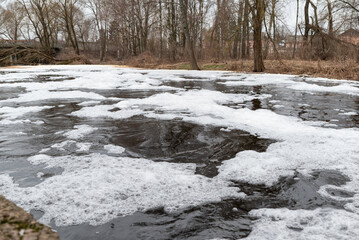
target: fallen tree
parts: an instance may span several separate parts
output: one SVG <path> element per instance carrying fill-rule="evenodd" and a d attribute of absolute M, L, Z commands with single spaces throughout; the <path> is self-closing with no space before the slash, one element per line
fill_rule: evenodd
<path fill-rule="evenodd" d="M 68 59 L 57 59 L 56 57 L 46 54 L 43 52 L 34 48 L 30 48 L 22 45 L 14 44 L 14 47 L 0 51 L 0 65 L 5 66 L 16 64 L 32 65 L 41 63 L 46 64 L 70 64 L 76 62 L 80 62 L 86 64 L 91 64 L 91 62 L 85 58 L 79 55 L 73 57 Z"/>

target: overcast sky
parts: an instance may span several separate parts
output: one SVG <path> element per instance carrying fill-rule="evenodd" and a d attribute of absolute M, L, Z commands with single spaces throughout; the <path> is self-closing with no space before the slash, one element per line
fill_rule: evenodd
<path fill-rule="evenodd" d="M 283 22 L 287 24 L 290 31 L 293 32 L 294 32 L 296 19 L 296 4 L 297 0 L 283 0 L 284 7 L 283 8 L 281 11 L 283 15 L 281 19 Z M 299 22 L 303 21 L 303 15 L 304 1 L 302 0 L 300 0 L 300 11 Z M 0 0 L 0 5 L 4 5 L 9 2 L 10 2 L 15 0 Z"/>

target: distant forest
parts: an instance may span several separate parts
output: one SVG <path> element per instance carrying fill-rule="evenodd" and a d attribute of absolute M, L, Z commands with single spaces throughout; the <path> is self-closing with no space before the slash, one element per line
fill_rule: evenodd
<path fill-rule="evenodd" d="M 67 49 L 66 55 L 69 59 L 81 56 L 102 61 L 129 59 L 145 53 L 165 61 L 172 62 L 188 60 L 192 69 L 199 69 L 197 61 L 224 61 L 228 59 L 254 59 L 253 71 L 262 72 L 265 68 L 263 59 L 275 59 L 336 60 L 351 59 L 359 62 L 359 0 L 353 0 L 13 0 L 0 2 L 0 62 L 25 61 L 56 61 L 58 53 Z M 296 9 L 295 25 L 286 23 L 287 15 L 285 6 L 289 4 Z"/>

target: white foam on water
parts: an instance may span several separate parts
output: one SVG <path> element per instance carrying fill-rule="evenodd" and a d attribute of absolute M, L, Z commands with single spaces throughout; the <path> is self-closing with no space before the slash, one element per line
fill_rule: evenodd
<path fill-rule="evenodd" d="M 32 122 L 31 120 L 27 119 L 17 119 L 27 114 L 39 112 L 46 109 L 50 109 L 54 107 L 52 106 L 30 106 L 28 107 L 0 107 L 0 118 L 4 118 L 0 120 L 0 125 L 24 124 L 29 124 L 31 123 L 37 125 L 42 125 L 44 122 L 40 120 L 34 121 Z"/>
<path fill-rule="evenodd" d="M 272 106 L 275 108 L 284 108 L 284 106 L 282 105 L 277 104 Z"/>
<path fill-rule="evenodd" d="M 125 100 L 113 105 L 101 105 L 83 108 L 78 111 L 72 113 L 72 115 L 80 117 L 106 117 L 118 119 L 130 117 L 143 114 L 151 117 L 151 114 L 155 111 L 177 112 L 200 113 L 207 114 L 211 111 L 214 111 L 211 115 L 215 115 L 217 106 L 221 108 L 222 106 L 216 104 L 238 104 L 255 99 L 263 99 L 271 97 L 271 95 L 256 95 L 234 94 L 227 94 L 219 92 L 206 90 L 191 90 L 193 91 L 179 92 L 174 94 L 168 93 L 163 93 L 142 99 L 133 99 Z M 116 111 L 111 111 L 117 108 L 121 109 Z"/>
<path fill-rule="evenodd" d="M 345 83 L 349 83 L 354 86 L 359 86 L 359 85 L 358 81 L 353 80 L 341 79 L 331 79 L 319 77 L 310 77 L 306 76 L 308 77 L 303 77 L 303 80 L 311 82 L 320 82 L 331 83 L 329 82 L 340 84 Z"/>
<path fill-rule="evenodd" d="M 80 152 L 88 152 L 90 149 L 92 145 L 92 143 L 76 143 L 77 150 L 75 151 Z"/>
<path fill-rule="evenodd" d="M 20 124 L 24 124 L 31 123 L 31 120 L 27 119 L 21 120 L 4 119 L 2 120 L 0 120 L 0 125 L 5 125 Z"/>
<path fill-rule="evenodd" d="M 323 240 L 349 240 L 356 239 L 359 235 L 359 215 L 343 210 L 328 208 L 320 208 L 313 210 L 291 210 L 284 208 L 279 209 L 260 209 L 251 211 L 250 215 L 254 217 L 260 217 L 254 225 L 252 231 L 249 236 L 244 239 L 251 240 L 283 240 L 288 239 Z"/>
<path fill-rule="evenodd" d="M 347 210 L 319 209 L 313 211 L 280 209 L 275 210 L 261 209 L 251 212 L 251 215 L 261 217 L 256 224 L 253 232 L 249 237 L 253 239 L 264 239 L 268 236 L 274 236 L 266 239 L 300 239 L 313 239 L 310 234 L 321 237 L 324 233 L 330 239 L 349 239 L 353 236 L 357 236 L 359 207 L 359 129 L 330 129 L 328 123 L 316 122 L 306 122 L 294 117 L 283 116 L 267 110 L 238 109 L 230 107 L 258 98 L 262 99 L 272 97 L 268 95 L 227 94 L 214 91 L 202 90 L 183 91 L 174 89 L 175 93 L 163 93 L 140 99 L 112 99 L 118 104 L 102 105 L 83 104 L 83 108 L 71 114 L 80 117 L 106 117 L 118 119 L 139 115 L 161 119 L 178 119 L 199 124 L 218 126 L 225 130 L 240 129 L 262 138 L 276 139 L 278 142 L 271 144 L 266 152 L 243 151 L 219 166 L 219 175 L 211 179 L 195 174 L 195 164 L 158 163 L 144 159 L 118 157 L 96 154 L 81 156 L 52 157 L 45 155 L 39 155 L 29 159 L 32 164 L 45 164 L 49 167 L 62 167 L 64 173 L 46 179 L 35 187 L 21 188 L 7 175 L 0 175 L 0 192 L 26 209 L 37 209 L 45 212 L 41 221 L 48 224 L 53 217 L 57 225 L 68 225 L 89 222 L 94 225 L 104 223 L 116 217 L 161 206 L 168 211 L 174 211 L 180 208 L 220 200 L 227 197 L 243 197 L 236 188 L 229 187 L 231 180 L 243 181 L 248 183 L 274 185 L 281 176 L 290 176 L 296 171 L 310 175 L 312 171 L 327 169 L 338 171 L 349 177 L 350 181 L 337 189 L 353 193 L 354 197 L 347 197 L 351 202 L 344 204 Z M 327 87 L 301 82 L 299 78 L 294 76 L 258 74 L 249 75 L 224 72 L 208 72 L 119 69 L 111 67 L 93 66 L 55 66 L 50 68 L 57 73 L 75 77 L 75 79 L 56 82 L 14 82 L 11 78 L 11 74 L 7 74 L 0 86 L 25 87 L 28 92 L 18 97 L 26 100 L 26 96 L 39 95 L 39 91 L 61 91 L 84 88 L 91 89 L 170 89 L 161 85 L 168 81 L 210 81 L 221 80 L 228 85 L 249 85 L 276 84 L 296 90 L 307 92 L 330 92 L 357 96 L 359 92 L 356 84 L 349 82 L 340 82 L 338 86 Z M 73 130 L 63 133 L 67 138 L 77 140 L 93 132 L 94 128 L 87 125 L 79 125 Z M 40 74 L 48 74 L 49 67 L 41 67 L 17 70 L 15 72 L 34 77 Z M 299 226 L 299 232 L 291 230 L 297 228 L 296 219 L 305 219 L 309 219 L 305 227 Z M 331 186 L 322 186 L 319 193 L 326 197 L 331 198 L 327 191 Z M 346 225 L 340 226 L 340 221 L 334 222 L 334 216 L 338 216 L 345 221 Z M 89 99 L 104 100 L 104 96 L 98 98 L 94 95 Z M 79 143 L 79 149 L 88 147 Z"/>
<path fill-rule="evenodd" d="M 110 144 L 107 145 L 106 146 L 105 144 L 104 149 L 108 151 L 108 153 L 115 154 L 120 154 L 124 152 L 125 151 L 125 147 L 124 149 L 123 147 Z"/>
<path fill-rule="evenodd" d="M 0 103 L 9 102 L 26 102 L 39 101 L 51 99 L 97 99 L 102 100 L 106 98 L 103 96 L 92 92 L 72 91 L 50 91 L 52 92 L 45 90 L 36 90 L 38 91 L 26 92 L 28 93 L 21 94 L 16 98 L 12 98 L 0 101 Z"/>
<path fill-rule="evenodd" d="M 238 75 L 234 75 L 226 77 L 222 77 L 219 79 L 223 80 L 227 80 L 224 82 L 219 82 L 219 84 L 222 84 L 228 86 L 257 86 L 262 85 L 283 84 L 293 84 L 295 79 L 299 78 L 298 77 L 294 75 L 276 74 L 240 74 Z"/>
<path fill-rule="evenodd" d="M 345 113 L 339 113 L 339 115 L 353 116 L 358 115 L 359 115 L 357 112 L 347 112 Z"/>
<path fill-rule="evenodd" d="M 132 214 L 138 211 L 145 211 L 153 208 L 164 207 L 165 211 L 172 212 L 185 207 L 211 202 L 216 202 L 228 197 L 243 197 L 244 193 L 239 193 L 238 188 L 229 187 L 229 183 L 215 178 L 211 179 L 195 173 L 196 164 L 157 163 L 146 159 L 115 157 L 97 154 L 82 156 L 51 157 L 46 155 L 39 155 L 29 158 L 31 164 L 46 164 L 48 168 L 59 167 L 64 169 L 64 173 L 46 179 L 35 187 L 19 188 L 8 175 L 0 175 L 0 192 L 8 198 L 27 210 L 34 209 L 45 212 L 40 221 L 48 225 L 53 218 L 57 226 L 63 226 L 79 224 L 88 222 L 93 225 L 103 224 L 117 217 Z"/>
<path fill-rule="evenodd" d="M 104 117 L 116 119 L 124 119 L 129 118 L 133 116 L 143 114 L 143 111 L 139 109 L 129 109 L 118 111 L 109 111 L 117 107 L 114 105 L 95 105 L 97 106 L 88 107 L 84 107 L 81 109 L 77 111 L 71 113 L 71 115 L 84 118 L 89 117 L 89 118 Z"/>
<path fill-rule="evenodd" d="M 266 152 L 244 151 L 238 153 L 235 158 L 226 161 L 219 167 L 220 175 L 227 179 L 249 182 L 255 184 L 261 184 L 272 185 L 282 176 L 292 175 L 298 169 L 308 169 L 313 170 L 320 169 L 324 169 L 340 171 L 350 177 L 357 184 L 359 183 L 358 178 L 352 168 L 359 170 L 357 164 L 359 160 L 359 152 L 358 143 L 354 142 L 357 140 L 359 131 L 344 131 L 325 128 L 328 133 L 322 136 L 307 135 L 307 137 L 297 135 L 295 139 L 278 142 L 270 145 Z"/>
<path fill-rule="evenodd" d="M 311 107 L 311 105 L 307 104 L 298 103 L 299 106 L 304 107 Z"/>
<path fill-rule="evenodd" d="M 76 105 L 83 106 L 88 106 L 95 105 L 100 103 L 100 101 L 87 101 L 83 102 Z"/>
<path fill-rule="evenodd" d="M 76 143 L 76 141 L 70 140 L 67 140 L 51 145 L 51 148 L 53 148 L 64 151 L 66 149 L 64 148 L 72 145 Z M 42 150 L 45 151 L 45 149 Z"/>
<path fill-rule="evenodd" d="M 359 95 L 359 87 L 353 86 L 352 84 L 346 83 L 341 84 L 337 86 L 321 86 L 314 84 L 310 84 L 303 82 L 299 82 L 291 86 L 288 87 L 295 90 L 296 90 L 312 92 L 325 92 L 338 93 L 354 95 Z"/>
<path fill-rule="evenodd" d="M 74 126 L 74 130 L 70 130 L 70 131 L 64 133 L 63 135 L 68 138 L 71 139 L 78 139 L 83 138 L 83 137 L 92 133 L 98 129 L 93 127 L 92 127 L 88 125 L 76 125 L 78 126 Z"/>
<path fill-rule="evenodd" d="M 16 132 L 15 135 L 23 136 L 28 135 L 26 133 L 22 132 Z"/>
<path fill-rule="evenodd" d="M 34 113 L 39 112 L 43 110 L 53 108 L 53 106 L 31 106 L 27 107 L 0 107 L 0 117 L 5 118 L 9 120 L 16 119 L 23 116 L 24 115 L 30 113 Z"/>
<path fill-rule="evenodd" d="M 36 121 L 32 123 L 36 125 L 41 125 L 45 123 L 45 122 L 41 120 L 38 120 Z"/>
<path fill-rule="evenodd" d="M 38 82 L 31 80 L 44 75 L 50 74 L 44 69 L 39 68 L 19 69 L 14 73 L 8 73 L 4 75 L 1 85 L 5 87 L 24 87 L 28 92 L 44 90 L 42 91 L 53 91 L 77 89 L 114 89 L 118 88 L 123 89 L 130 89 L 134 90 L 138 89 L 159 90 L 178 90 L 177 88 L 166 86 L 161 86 L 162 81 L 141 74 L 138 70 L 130 69 L 122 69 L 109 66 L 95 66 L 95 65 L 90 68 L 82 66 L 75 68 L 70 66 L 66 68 L 54 66 L 50 67 L 53 71 L 51 75 L 68 76 L 75 79 L 60 81 L 50 81 Z M 17 79 L 23 79 L 27 79 L 27 81 L 13 82 Z"/>
<path fill-rule="evenodd" d="M 211 125 L 247 131 L 254 135 L 265 138 L 275 139 L 279 142 L 270 145 L 266 152 L 242 151 L 234 158 L 223 162 L 219 169 L 218 177 L 227 180 L 234 180 L 258 184 L 274 185 L 281 176 L 289 176 L 303 169 L 308 171 L 325 169 L 339 171 L 349 177 L 351 181 L 342 188 L 352 191 L 359 196 L 359 142 L 359 128 L 343 129 L 333 129 L 327 127 L 336 127 L 335 125 L 324 122 L 306 122 L 294 117 L 290 117 L 277 114 L 271 111 L 262 109 L 254 111 L 246 108 L 236 109 L 223 105 L 229 103 L 234 104 L 262 96 L 255 96 L 228 94 L 205 90 L 193 90 L 188 92 L 167 93 L 159 94 L 143 99 L 131 99 L 122 101 L 112 106 L 120 109 L 111 113 L 107 110 L 100 112 L 87 109 L 90 114 L 84 116 L 93 116 L 97 113 L 101 116 L 111 116 L 115 118 L 131 111 L 150 117 L 161 119 L 179 119 L 204 125 Z M 76 115 L 81 116 L 81 109 Z M 351 200 L 356 201 L 355 197 Z"/>
<path fill-rule="evenodd" d="M 242 103 L 246 101 L 250 101 L 256 98 L 261 99 L 268 98 L 272 95 L 265 95 L 251 96 L 244 94 L 228 94 L 215 91 L 205 90 L 191 90 L 193 91 L 180 92 L 175 94 L 167 93 L 159 94 L 143 99 L 133 99 L 122 101 L 115 106 L 125 109 L 130 106 L 143 105 L 151 105 L 160 106 L 164 110 L 170 110 L 172 109 L 177 111 L 182 110 L 186 110 L 189 108 L 193 108 L 195 104 L 200 108 L 205 108 L 216 105 L 217 103 L 221 104 L 236 103 Z"/>
<path fill-rule="evenodd" d="M 336 86 L 321 86 L 314 83 L 308 83 L 301 81 L 299 77 L 294 75 L 268 74 L 246 74 L 241 76 L 241 75 L 225 77 L 221 77 L 221 80 L 226 80 L 228 81 L 218 83 L 228 86 L 247 86 L 270 85 L 283 85 L 286 87 L 294 90 L 310 92 L 326 92 L 346 94 L 355 95 L 359 95 L 359 85 L 357 82 L 353 81 L 334 80 L 321 78 L 315 78 L 303 79 L 313 82 L 317 81 L 336 82 L 341 83 Z"/>

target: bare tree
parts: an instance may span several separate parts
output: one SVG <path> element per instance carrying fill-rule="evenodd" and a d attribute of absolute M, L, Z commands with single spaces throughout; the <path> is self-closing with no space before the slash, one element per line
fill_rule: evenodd
<path fill-rule="evenodd" d="M 104 0 L 87 0 L 86 3 L 91 12 L 92 12 L 98 34 L 100 58 L 100 61 L 104 61 L 106 56 L 107 44 L 107 36 L 108 32 L 107 32 L 109 25 L 109 16 L 110 18 L 108 1 Z"/>
<path fill-rule="evenodd" d="M 6 39 L 30 39 L 40 46 L 43 53 L 53 54 L 55 44 L 61 41 L 67 43 L 77 55 L 81 51 L 90 58 L 99 55 L 100 61 L 105 61 L 112 57 L 123 60 L 142 55 L 139 59 L 143 62 L 149 55 L 161 61 L 181 61 L 188 57 L 194 70 L 198 68 L 197 59 L 219 62 L 230 58 L 236 59 L 254 58 L 254 71 L 264 71 L 263 59 L 274 54 L 277 59 L 301 57 L 305 59 L 333 59 L 337 56 L 344 58 L 352 57 L 348 52 L 339 34 L 351 28 L 359 29 L 359 0 L 296 0 L 297 12 L 295 28 L 289 29 L 283 18 L 283 4 L 290 2 L 283 0 L 13 0 L 15 4 L 3 5 L 6 9 L 0 11 L 0 36 Z M 304 8 L 304 21 L 300 23 L 299 8 Z M 303 35 L 303 43 L 299 44 L 298 35 Z M 295 45 L 287 44 L 289 39 Z M 298 54 L 300 49 L 302 54 Z"/>
<path fill-rule="evenodd" d="M 78 0 L 59 0 L 59 3 L 61 7 L 60 11 L 60 15 L 64 22 L 65 27 L 65 31 L 67 35 L 76 54 L 79 55 L 80 53 L 78 39 L 75 28 L 76 15 L 79 11 L 77 6 L 78 2 Z"/>
<path fill-rule="evenodd" d="M 337 0 L 341 3 L 348 8 L 349 8 L 359 13 L 359 2 L 356 0 Z"/>
<path fill-rule="evenodd" d="M 186 39 L 187 48 L 190 59 L 191 68 L 194 70 L 200 70 L 195 55 L 194 47 L 193 42 L 191 38 L 188 23 L 187 13 L 188 9 L 188 0 L 179 0 L 181 15 L 183 32 L 184 32 Z"/>
<path fill-rule="evenodd" d="M 265 69 L 263 61 L 262 44 L 262 24 L 264 19 L 265 11 L 265 4 L 264 0 L 254 0 L 251 6 L 251 11 L 253 22 L 253 37 L 254 45 L 253 43 L 254 53 L 254 67 L 253 71 L 256 72 L 263 72 Z"/>
<path fill-rule="evenodd" d="M 297 8 L 296 13 L 296 21 L 295 30 L 294 43 L 292 56 L 293 60 L 295 57 L 295 53 L 297 45 L 297 40 L 298 30 L 298 26 L 299 12 L 300 4 L 299 0 L 297 0 L 297 5 L 296 3 Z"/>
<path fill-rule="evenodd" d="M 44 53 L 48 55 L 52 55 L 54 46 L 57 41 L 57 33 L 58 28 L 56 19 L 57 17 L 55 9 L 57 8 L 56 2 L 53 0 L 16 0 L 24 8 L 28 19 L 31 23 L 35 34 L 39 40 L 42 49 Z"/>
<path fill-rule="evenodd" d="M 24 22 L 24 19 L 26 15 L 24 8 L 17 2 L 11 2 L 7 4 L 5 9 L 3 10 L 1 14 L 3 23 L 3 34 L 8 38 L 14 40 L 18 40 L 18 39 L 21 34 L 21 29 Z"/>
<path fill-rule="evenodd" d="M 237 16 L 237 25 L 236 27 L 234 41 L 233 46 L 233 50 L 232 57 L 235 59 L 239 58 L 238 57 L 238 53 L 240 42 L 241 35 L 243 34 L 242 30 L 243 22 L 243 1 L 239 1 L 238 11 Z"/>

